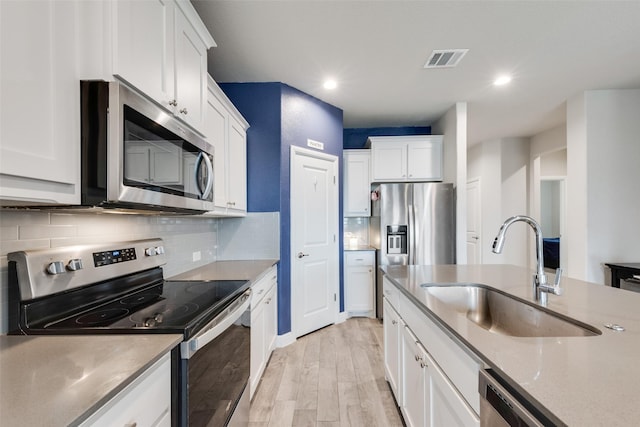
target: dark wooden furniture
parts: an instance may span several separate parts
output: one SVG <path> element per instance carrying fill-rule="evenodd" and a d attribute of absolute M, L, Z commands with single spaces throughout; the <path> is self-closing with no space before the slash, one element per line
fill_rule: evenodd
<path fill-rule="evenodd" d="M 613 287 L 620 288 L 620 279 L 625 280 L 631 278 L 635 275 L 640 277 L 640 263 L 605 263 L 605 265 L 609 267 L 611 271 L 611 286 Z"/>

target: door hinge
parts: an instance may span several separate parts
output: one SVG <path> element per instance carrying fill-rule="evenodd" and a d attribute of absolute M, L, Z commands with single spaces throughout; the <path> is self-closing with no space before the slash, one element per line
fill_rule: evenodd
<path fill-rule="evenodd" d="M 336 242 L 336 236 L 334 233 L 333 238 L 333 242 Z"/>
<path fill-rule="evenodd" d="M 337 300 L 337 296 L 335 292 L 334 294 L 334 302 L 338 301 Z"/>
<path fill-rule="evenodd" d="M 333 176 L 333 182 L 335 186 L 336 183 L 336 176 Z"/>

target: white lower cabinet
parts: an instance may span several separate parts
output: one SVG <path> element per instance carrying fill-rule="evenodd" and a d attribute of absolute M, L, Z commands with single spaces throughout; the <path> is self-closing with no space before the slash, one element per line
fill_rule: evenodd
<path fill-rule="evenodd" d="M 403 324 L 399 316 L 385 297 L 383 299 L 383 309 L 384 347 L 384 357 L 385 375 L 395 396 L 398 403 L 401 401 L 400 371 L 401 345 L 401 332 L 403 328 Z"/>
<path fill-rule="evenodd" d="M 277 332 L 277 270 L 274 265 L 262 278 L 253 284 L 252 289 L 251 316 L 250 393 L 250 397 L 253 397 L 270 356 L 275 347 Z"/>
<path fill-rule="evenodd" d="M 169 352 L 158 361 L 80 425 L 93 427 L 110 426 L 138 426 L 167 427 L 171 426 L 171 363 Z"/>
<path fill-rule="evenodd" d="M 476 427 L 480 426 L 479 415 L 479 399 L 477 389 L 478 375 L 481 363 L 474 359 L 458 344 L 451 339 L 392 284 L 385 278 L 383 283 L 384 295 L 384 355 L 385 373 L 407 426 L 450 427 Z"/>
<path fill-rule="evenodd" d="M 345 311 L 351 316 L 358 316 L 375 317 L 375 251 L 347 251 L 344 258 L 345 272 Z"/>
<path fill-rule="evenodd" d="M 406 425 L 412 427 L 432 425 L 428 423 L 429 416 L 430 388 L 429 370 L 427 366 L 427 352 L 417 339 L 410 329 L 405 326 L 402 332 L 402 378 L 401 382 L 402 386 L 402 397 L 400 406 Z"/>

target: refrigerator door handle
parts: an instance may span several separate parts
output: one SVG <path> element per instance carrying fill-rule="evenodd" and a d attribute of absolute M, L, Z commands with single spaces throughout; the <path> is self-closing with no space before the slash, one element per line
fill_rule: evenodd
<path fill-rule="evenodd" d="M 415 250 L 416 246 L 415 235 L 415 206 L 412 198 L 408 207 L 408 216 L 409 226 L 407 232 L 409 234 L 408 239 L 408 256 L 407 254 L 408 262 L 407 260 L 408 265 L 415 265 Z"/>

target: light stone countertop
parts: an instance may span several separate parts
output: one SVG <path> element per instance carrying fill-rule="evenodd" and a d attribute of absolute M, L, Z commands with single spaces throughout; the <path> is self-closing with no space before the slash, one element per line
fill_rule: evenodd
<path fill-rule="evenodd" d="M 438 266 L 388 266 L 383 268 L 388 278 L 426 314 L 440 325 L 446 333 L 467 346 L 481 359 L 522 394 L 532 399 L 568 426 L 623 426 L 640 425 L 640 293 L 632 292 L 562 277 L 563 296 L 549 295 L 549 309 L 590 325 L 600 330 L 603 335 L 586 337 L 552 337 L 540 338 L 512 337 L 489 332 L 467 319 L 465 315 L 433 304 L 427 309 L 425 292 L 419 285 L 426 283 L 479 283 L 491 286 L 528 301 L 534 301 L 531 283 L 534 270 L 508 265 L 442 265 Z M 626 327 L 626 332 L 616 332 L 604 327 L 605 323 L 616 323 Z"/>
<path fill-rule="evenodd" d="M 270 259 L 266 260 L 245 260 L 223 261 L 217 261 L 177 275 L 170 278 L 167 280 L 247 280 L 254 282 L 258 280 L 266 273 L 269 268 L 278 263 L 278 259 Z"/>
<path fill-rule="evenodd" d="M 376 248 L 366 245 L 358 245 L 356 246 L 346 245 L 344 246 L 344 250 L 345 252 L 354 251 L 376 251 Z"/>
<path fill-rule="evenodd" d="M 79 424 L 107 402 L 182 340 L 182 336 L 178 334 L 151 334 L 147 335 L 43 336 L 0 336 L 0 423 L 3 427 L 18 426 L 66 426 Z"/>

